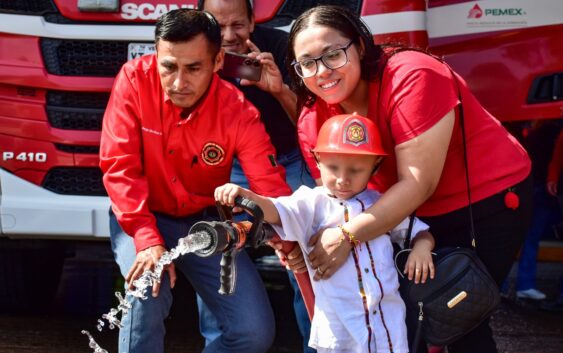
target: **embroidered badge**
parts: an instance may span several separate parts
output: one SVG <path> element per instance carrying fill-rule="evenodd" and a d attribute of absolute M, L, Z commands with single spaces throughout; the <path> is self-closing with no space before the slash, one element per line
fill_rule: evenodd
<path fill-rule="evenodd" d="M 202 159 L 205 164 L 213 166 L 221 163 L 224 159 L 225 153 L 222 147 L 215 143 L 209 142 L 203 146 L 201 154 Z"/>
<path fill-rule="evenodd" d="M 343 143 L 347 144 L 351 144 L 355 146 L 358 146 L 363 144 L 368 143 L 368 137 L 366 133 L 367 130 L 363 123 L 358 120 L 354 119 L 354 120 L 350 121 L 344 129 Z"/>

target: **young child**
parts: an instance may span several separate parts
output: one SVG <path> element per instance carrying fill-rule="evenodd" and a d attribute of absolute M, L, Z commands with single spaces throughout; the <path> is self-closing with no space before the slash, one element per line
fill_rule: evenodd
<path fill-rule="evenodd" d="M 365 243 L 360 243 L 344 228 L 347 222 L 377 201 L 381 196 L 378 192 L 366 188 L 369 180 L 383 160 L 385 155 L 379 135 L 373 122 L 358 115 L 338 115 L 326 121 L 319 132 L 318 141 L 314 152 L 318 162 L 323 185 L 315 188 L 301 187 L 293 195 L 276 199 L 259 196 L 251 191 L 232 184 L 225 184 L 215 190 L 215 199 L 225 205 L 234 205 L 234 197 L 241 196 L 256 202 L 263 209 L 265 221 L 271 224 L 284 240 L 297 241 L 305 254 L 312 249 L 308 244 L 310 237 L 323 228 L 340 226 L 342 230 L 341 242 L 347 242 L 353 249 L 345 264 L 329 278 L 312 282 L 315 295 L 315 306 L 309 345 L 320 352 L 362 352 L 408 352 L 407 335 L 405 320 L 405 306 L 398 292 L 399 283 L 393 260 L 393 249 L 391 241 L 403 244 L 410 220 L 405 220 L 387 233 Z M 416 235 L 412 241 L 414 247 L 404 268 L 409 278 L 424 282 L 428 275 L 434 277 L 431 254 L 434 243 L 432 236 L 426 231 L 427 225 L 415 219 L 412 234 Z M 321 268 L 314 269 L 307 261 L 308 272 L 311 278 L 324 276 Z"/>

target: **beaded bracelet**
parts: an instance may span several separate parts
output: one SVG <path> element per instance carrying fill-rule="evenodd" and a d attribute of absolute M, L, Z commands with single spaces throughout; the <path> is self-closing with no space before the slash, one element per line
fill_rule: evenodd
<path fill-rule="evenodd" d="M 339 227 L 342 233 L 342 237 L 349 243 L 354 247 L 360 245 L 360 241 L 350 232 L 345 229 L 344 229 L 342 225 L 337 226 Z"/>

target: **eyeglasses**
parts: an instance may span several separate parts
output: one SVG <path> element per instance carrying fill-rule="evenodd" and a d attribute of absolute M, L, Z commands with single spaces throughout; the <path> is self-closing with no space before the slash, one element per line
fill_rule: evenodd
<path fill-rule="evenodd" d="M 321 61 L 325 67 L 332 70 L 337 69 L 343 66 L 348 62 L 347 53 L 347 49 L 352 45 L 353 41 L 350 41 L 347 45 L 327 52 L 319 56 L 311 58 L 307 58 L 299 61 L 294 60 L 291 64 L 294 68 L 298 76 L 302 78 L 308 78 L 316 75 L 318 68 L 317 62 Z"/>

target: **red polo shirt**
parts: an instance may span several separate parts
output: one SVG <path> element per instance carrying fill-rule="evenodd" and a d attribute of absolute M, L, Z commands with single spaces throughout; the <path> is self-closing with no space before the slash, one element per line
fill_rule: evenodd
<path fill-rule="evenodd" d="M 285 182 L 285 173 L 282 167 L 271 165 L 275 152 L 256 109 L 234 86 L 214 75 L 207 94 L 187 118 L 181 118 L 182 109 L 174 105 L 162 89 L 155 55 L 150 55 L 126 63 L 116 77 L 110 99 L 104 116 L 100 152 L 100 166 L 104 174 L 104 184 L 112 203 L 112 208 L 123 230 L 134 238 L 137 251 L 156 245 L 165 244 L 158 230 L 153 212 L 158 212 L 177 217 L 190 215 L 215 204 L 213 195 L 215 188 L 229 181 L 233 157 L 237 156 L 249 181 L 250 187 L 259 194 L 273 197 L 291 194 L 291 190 Z"/>
<path fill-rule="evenodd" d="M 398 181 L 395 151 L 395 146 L 417 137 L 433 126 L 450 111 L 459 105 L 457 88 L 449 70 L 445 65 L 430 56 L 414 51 L 404 51 L 391 57 L 384 69 L 382 88 L 379 87 L 379 81 L 370 83 L 370 91 L 368 115 L 378 126 L 383 142 L 389 153 L 378 172 L 371 178 L 369 186 L 383 192 Z M 499 122 L 484 109 L 472 94 L 464 81 L 458 76 L 458 81 L 462 96 L 465 121 L 472 201 L 477 202 L 516 184 L 526 178 L 531 169 L 531 163 L 525 150 L 502 126 Z M 444 214 L 468 205 L 461 129 L 458 114 L 456 120 L 440 181 L 433 195 L 417 209 L 417 216 L 432 216 Z M 332 116 L 342 112 L 339 105 L 329 105 L 318 98 L 313 107 L 302 110 L 298 123 L 299 142 L 306 161 L 314 178 L 319 178 L 320 174 L 310 150 L 316 145 L 318 131 L 323 122 Z"/>

